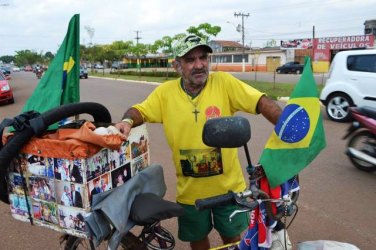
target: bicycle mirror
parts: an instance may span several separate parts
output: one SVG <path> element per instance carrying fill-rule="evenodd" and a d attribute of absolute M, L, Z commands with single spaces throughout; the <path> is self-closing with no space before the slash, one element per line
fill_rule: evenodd
<path fill-rule="evenodd" d="M 235 148 L 240 147 L 244 145 L 249 141 L 251 137 L 251 133 L 249 121 L 246 118 L 238 116 L 231 116 L 227 117 L 214 118 L 207 120 L 204 126 L 202 137 L 203 141 L 207 146 L 223 148 Z"/>

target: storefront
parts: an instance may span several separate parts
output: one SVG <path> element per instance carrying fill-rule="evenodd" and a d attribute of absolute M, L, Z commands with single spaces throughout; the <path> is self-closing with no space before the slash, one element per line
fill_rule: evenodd
<path fill-rule="evenodd" d="M 337 37 L 321 38 L 317 38 L 313 40 L 313 71 L 318 73 L 321 72 L 328 72 L 331 62 L 335 54 L 341 51 L 347 50 L 351 50 L 372 48 L 374 45 L 374 35 L 359 35 L 357 36 L 347 36 Z"/>

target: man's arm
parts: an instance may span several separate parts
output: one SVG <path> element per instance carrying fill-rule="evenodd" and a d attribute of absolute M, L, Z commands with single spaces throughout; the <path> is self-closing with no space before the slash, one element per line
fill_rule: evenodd
<path fill-rule="evenodd" d="M 277 103 L 266 96 L 262 96 L 259 100 L 258 104 L 257 105 L 257 109 L 258 113 L 260 113 L 269 121 L 275 125 L 277 123 L 278 119 L 282 112 L 282 110 L 278 104 Z"/>
<path fill-rule="evenodd" d="M 133 127 L 143 124 L 143 118 L 140 112 L 135 108 L 131 107 L 125 112 L 122 119 L 124 119 L 123 120 L 128 118 L 133 120 Z"/>
<path fill-rule="evenodd" d="M 144 123 L 143 118 L 140 112 L 136 109 L 132 107 L 125 112 L 123 116 L 122 121 L 114 125 L 123 135 L 125 140 L 128 138 L 131 128 L 140 125 Z"/>

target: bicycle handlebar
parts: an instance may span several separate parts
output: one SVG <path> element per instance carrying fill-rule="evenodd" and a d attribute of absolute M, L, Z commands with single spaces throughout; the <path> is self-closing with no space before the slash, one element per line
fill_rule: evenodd
<path fill-rule="evenodd" d="M 229 192 L 225 194 L 207 198 L 203 199 L 200 199 L 196 200 L 195 205 L 196 209 L 199 211 L 201 211 L 205 209 L 208 209 L 223 205 L 236 204 L 236 198 L 235 200 L 236 195 L 234 192 L 230 191 Z"/>
<path fill-rule="evenodd" d="M 268 194 L 261 190 L 258 189 L 253 191 L 249 190 L 242 192 L 237 193 L 230 191 L 228 193 L 224 194 L 203 199 L 199 199 L 195 201 L 195 206 L 198 211 L 201 211 L 205 209 L 209 209 L 224 205 L 235 204 L 248 209 L 252 210 L 259 206 L 259 200 L 265 203 L 266 212 L 268 216 L 274 220 L 280 220 L 284 215 L 283 210 L 275 214 L 273 212 L 272 205 Z M 246 198 L 252 198 L 252 201 L 247 201 Z"/>

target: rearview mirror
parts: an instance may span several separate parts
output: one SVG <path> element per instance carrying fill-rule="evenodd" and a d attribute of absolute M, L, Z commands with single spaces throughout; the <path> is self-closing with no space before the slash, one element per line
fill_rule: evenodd
<path fill-rule="evenodd" d="M 235 148 L 240 147 L 244 145 L 249 141 L 251 137 L 251 133 L 249 121 L 246 118 L 238 116 L 227 117 L 215 118 L 207 120 L 204 126 L 202 138 L 204 143 L 209 146 L 213 147 L 226 148 Z"/>

